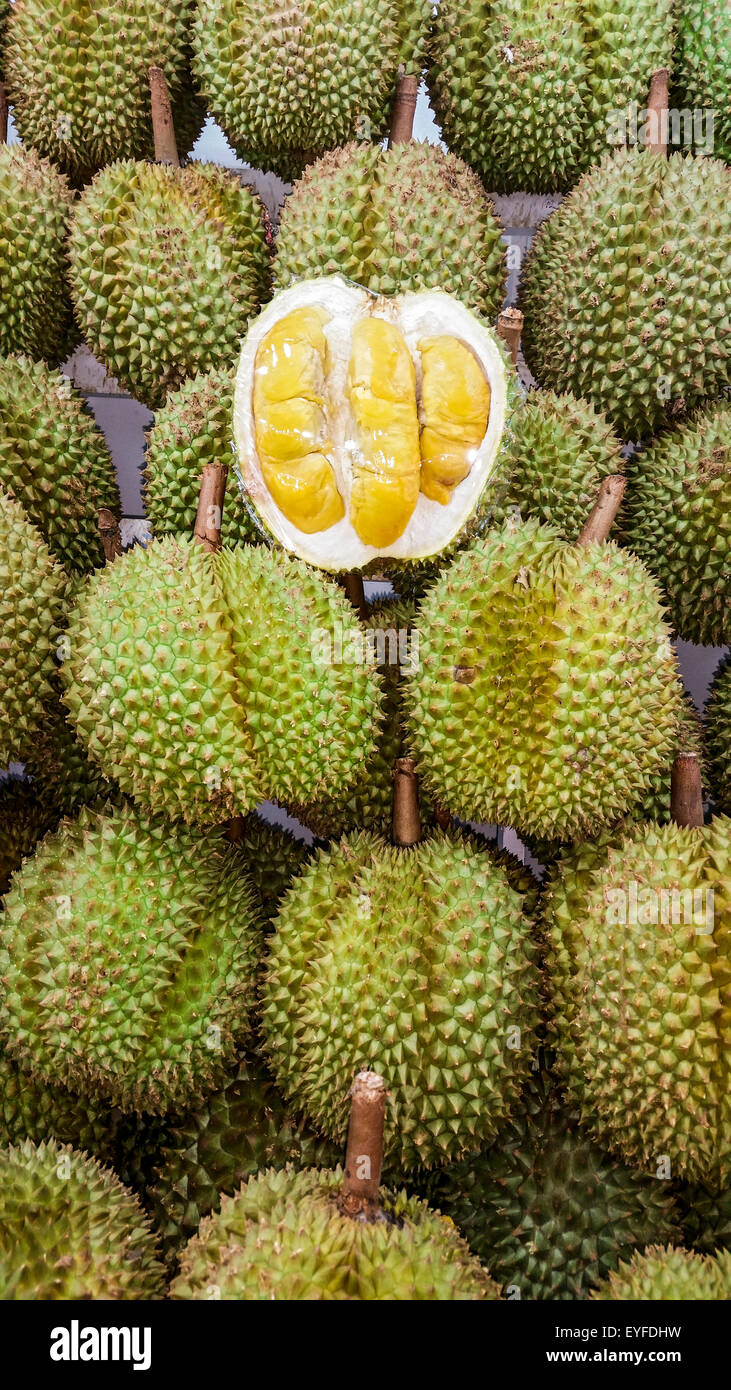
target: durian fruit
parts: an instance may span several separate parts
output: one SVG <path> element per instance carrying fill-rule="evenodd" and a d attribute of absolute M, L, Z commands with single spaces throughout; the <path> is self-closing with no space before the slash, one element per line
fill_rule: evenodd
<path fill-rule="evenodd" d="M 17 144 L 0 146 L 0 283 L 3 289 L 0 304 L 0 356 L 18 353 L 56 365 L 63 361 L 73 347 L 76 335 L 66 277 L 66 240 L 71 207 L 71 193 L 66 179 L 45 159 Z"/>
<path fill-rule="evenodd" d="M 36 1145 L 29 1141 L 0 1150 L 0 1296 L 4 1300 L 140 1300 L 162 1298 L 164 1290 L 164 1273 L 149 1221 L 139 1203 L 110 1170 L 70 1146 L 49 1142 Z"/>
<path fill-rule="evenodd" d="M 472 1250 L 502 1287 L 504 1296 L 525 1299 L 572 1300 L 586 1298 L 589 1290 L 638 1247 L 681 1240 L 680 1217 L 669 1183 L 634 1173 L 598 1149 L 581 1129 L 571 1111 L 560 1102 L 553 1084 L 544 1073 L 528 1083 L 518 1112 L 507 1123 L 495 1144 L 430 1175 L 424 1194 L 431 1205 L 452 1218 Z"/>
<path fill-rule="evenodd" d="M 46 704 L 53 699 L 57 651 L 61 636 L 67 579 L 19 502 L 0 486 L 0 653 L 3 669 L 2 688 L 0 692 L 0 768 L 6 768 L 13 760 L 22 760 L 44 721 Z"/>
<path fill-rule="evenodd" d="M 692 113 L 702 113 L 703 123 L 701 130 L 704 138 L 699 141 L 697 130 L 693 131 L 696 148 L 700 144 L 708 154 L 707 141 L 711 133 L 708 127 L 708 113 L 713 113 L 712 148 L 715 156 L 731 163 L 731 17 L 726 0 L 684 0 L 676 8 L 677 40 L 673 63 L 673 85 L 671 108 Z M 681 139 L 686 133 L 681 125 Z"/>
<path fill-rule="evenodd" d="M 725 1252 L 716 1257 L 702 1255 L 671 1246 L 652 1246 L 642 1253 L 636 1253 L 615 1272 L 591 1296 L 597 1301 L 689 1301 L 728 1300 L 731 1296 L 731 1257 Z"/>
<path fill-rule="evenodd" d="M 194 70 L 207 105 L 241 159 L 257 167 L 274 170 L 281 178 L 290 179 L 320 154 L 353 139 L 378 141 L 386 130 L 398 74 L 420 72 L 431 10 L 427 0 L 339 0 L 311 0 L 295 9 L 281 0 L 199 0 L 194 27 Z"/>
<path fill-rule="evenodd" d="M 263 1169 L 296 1168 L 329 1166 L 337 1162 L 335 1150 L 325 1141 L 319 1139 L 287 1109 L 257 1055 L 251 1054 L 241 1058 L 225 1084 L 198 1107 L 171 1121 L 146 1193 L 146 1204 L 152 1213 L 166 1253 L 172 1257 L 197 1230 L 202 1218 L 218 1207 L 222 1193 L 231 1195 L 249 1178 Z"/>
<path fill-rule="evenodd" d="M 502 306 L 506 284 L 506 256 L 499 222 L 477 176 L 456 157 L 431 144 L 410 143 L 387 150 L 364 143 L 354 143 L 327 154 L 305 171 L 284 204 L 277 237 L 274 273 L 276 285 L 286 288 L 293 280 L 339 273 L 379 294 L 391 295 L 431 288 L 446 289 L 476 313 L 492 321 Z"/>
<path fill-rule="evenodd" d="M 0 483 L 14 494 L 68 573 L 84 572 L 104 562 L 104 553 L 98 527 L 98 509 L 104 506 L 119 515 L 121 505 L 114 466 L 103 437 L 87 408 L 67 377 L 23 356 L 0 359 Z"/>
<path fill-rule="evenodd" d="M 190 375 L 230 364 L 247 323 L 269 291 L 269 263 L 265 214 L 257 195 L 230 172 L 217 166 L 192 163 L 183 169 L 121 160 L 100 172 L 76 204 L 69 240 L 71 290 L 78 323 L 90 347 L 107 368 L 131 394 L 154 410 L 163 404 L 168 388 L 176 388 Z"/>
<path fill-rule="evenodd" d="M 721 646 L 731 641 L 731 608 L 729 601 L 731 538 L 731 406 L 704 411 L 683 427 L 662 436 L 653 446 L 627 462 L 629 484 L 622 522 L 622 539 L 656 576 L 667 600 L 674 628 L 682 639 L 705 645 Z"/>
<path fill-rule="evenodd" d="M 347 1128 L 347 1103 L 337 1079 L 367 1065 L 380 1072 L 390 1092 L 385 1151 L 388 1161 L 406 1168 L 438 1166 L 493 1138 L 516 1105 L 529 1068 L 538 1020 L 538 970 L 530 923 L 504 870 L 472 840 L 437 833 L 413 848 L 396 850 L 372 834 L 360 832 L 317 854 L 283 898 L 267 960 L 262 1013 L 265 1048 L 285 1100 L 295 1101 L 317 1130 L 342 1144 Z"/>
<path fill-rule="evenodd" d="M 728 1084 L 729 1035 L 724 1001 L 729 981 L 730 869 L 731 821 L 721 816 L 700 829 L 649 824 L 633 826 L 607 846 L 582 846 L 580 861 L 567 864 L 548 895 L 544 923 L 561 1070 L 582 1119 L 600 1144 L 643 1172 L 724 1187 L 731 1171 L 731 1115 Z"/>
<path fill-rule="evenodd" d="M 249 498 L 269 536 L 305 561 L 333 573 L 398 566 L 440 553 L 480 527 L 501 474 L 503 445 L 517 396 L 516 376 L 496 335 L 464 305 L 441 290 L 427 290 L 386 299 L 332 276 L 304 281 L 278 293 L 249 330 L 242 346 L 234 399 L 234 432 L 243 482 Z"/>
<path fill-rule="evenodd" d="M 640 148 L 616 153 L 584 176 L 574 190 L 537 233 L 522 269 L 520 305 L 525 314 L 522 344 L 528 366 L 541 386 L 584 397 L 607 414 L 624 438 L 642 439 L 682 414 L 722 395 L 729 384 L 727 305 L 722 287 L 731 275 L 731 255 L 727 211 L 731 195 L 731 171 L 718 160 L 675 155 L 668 159 Z"/>
<path fill-rule="evenodd" d="M 133 551 L 88 580 L 68 627 L 69 655 L 62 668 L 68 706 L 80 739 L 107 777 L 117 781 L 122 792 L 159 813 L 203 825 L 253 810 L 263 798 L 303 804 L 348 786 L 373 751 L 380 715 L 380 678 L 370 666 L 333 657 L 332 637 L 338 634 L 347 643 L 360 629 L 342 591 L 295 561 L 262 547 L 239 547 L 214 557 L 193 541 L 169 537 Z"/>
<path fill-rule="evenodd" d="M 435 12 L 430 58 L 429 89 L 434 109 L 447 145 L 476 169 L 490 189 L 501 192 L 549 193 L 569 189 L 588 166 L 601 158 L 611 145 L 625 142 L 626 115 L 632 101 L 645 108 L 653 71 L 670 66 L 673 41 L 670 0 L 573 0 L 557 5 L 551 0 L 472 0 L 458 5 L 455 0 L 442 0 Z"/>
<path fill-rule="evenodd" d="M 53 814 L 39 797 L 30 782 L 18 776 L 0 777 L 0 899 L 8 889 L 12 875 L 54 822 Z"/>
<path fill-rule="evenodd" d="M 0 1050 L 0 1147 L 19 1144 L 28 1139 L 36 1144 L 54 1140 L 90 1154 L 102 1162 L 113 1165 L 116 1158 L 116 1116 L 105 1102 L 75 1095 L 63 1086 L 39 1082 L 23 1071 L 9 1056 Z"/>
<path fill-rule="evenodd" d="M 559 839 L 589 835 L 625 813 L 648 789 L 673 752 L 682 699 L 674 655 L 655 584 L 640 562 L 611 543 L 568 546 L 554 529 L 529 520 L 519 527 L 509 523 L 460 555 L 428 592 L 419 609 L 419 665 L 404 678 L 410 745 L 427 795 L 464 820 L 515 826 L 519 832 Z"/>
<path fill-rule="evenodd" d="M 25 755 L 25 770 L 32 783 L 32 789 L 37 799 L 48 808 L 52 808 L 57 817 L 76 814 L 83 806 L 108 800 L 118 795 L 114 783 L 104 777 L 97 764 L 90 760 L 67 722 L 61 703 L 57 700 L 45 708 L 43 721 Z"/>
<path fill-rule="evenodd" d="M 0 1019 L 8 1053 L 37 1078 L 110 1101 L 123 1109 L 161 1113 L 182 1108 L 221 1084 L 237 1051 L 251 1033 L 256 971 L 261 947 L 261 924 L 254 892 L 240 860 L 220 829 L 202 833 L 146 818 L 122 806 L 101 814 L 88 808 L 47 837 L 15 877 L 4 902 L 0 931 L 0 967 L 5 987 Z"/>
<path fill-rule="evenodd" d="M 242 858 L 259 897 L 264 920 L 271 921 L 276 915 L 280 900 L 293 879 L 303 868 L 310 856 L 309 846 L 304 840 L 298 839 L 284 826 L 266 822 L 256 815 L 250 815 L 245 818 L 234 839 L 235 846 Z"/>
<path fill-rule="evenodd" d="M 731 1250 L 731 1186 L 718 1191 L 712 1185 L 700 1183 L 684 1185 L 679 1189 L 678 1198 L 683 1216 L 684 1242 L 702 1254 L 712 1254 L 721 1249 Z"/>
<path fill-rule="evenodd" d="M 233 465 L 232 446 L 233 377 L 230 369 L 195 374 L 175 391 L 170 391 L 164 404 L 156 413 L 154 423 L 147 436 L 144 473 L 144 508 L 155 536 L 192 533 L 196 515 L 202 470 L 208 464 Z M 244 501 L 236 474 L 232 467 L 229 477 L 222 517 L 221 538 L 224 545 L 257 543 L 263 538 Z"/>
<path fill-rule="evenodd" d="M 203 125 L 205 107 L 190 91 L 189 60 L 190 0 L 128 0 L 122 5 L 104 0 L 17 0 L 12 9 L 6 32 L 4 64 L 16 125 L 25 145 L 52 159 L 78 186 L 88 182 L 97 170 L 117 159 L 151 156 L 153 145 L 148 73 L 151 65 L 163 67 L 169 88 L 181 156 L 192 147 Z"/>
<path fill-rule="evenodd" d="M 710 779 L 714 804 L 718 811 L 731 816 L 731 657 L 727 656 L 720 664 L 715 674 L 709 694 L 705 710 L 705 738 Z"/>
<path fill-rule="evenodd" d="M 514 427 L 505 449 L 504 470 L 508 480 L 504 497 L 496 506 L 495 519 L 499 521 L 510 514 L 536 518 L 554 526 L 567 541 L 576 539 L 593 507 L 601 481 L 608 475 L 622 473 L 625 466 L 620 443 L 609 421 L 589 403 L 572 396 L 537 390 L 530 393 L 523 407 L 515 416 Z"/>

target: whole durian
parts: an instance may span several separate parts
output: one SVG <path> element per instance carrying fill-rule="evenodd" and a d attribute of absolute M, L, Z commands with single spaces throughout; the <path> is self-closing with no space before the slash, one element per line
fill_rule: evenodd
<path fill-rule="evenodd" d="M 198 1228 L 202 1218 L 218 1207 L 222 1193 L 231 1195 L 250 1177 L 265 1168 L 329 1166 L 336 1161 L 336 1151 L 326 1142 L 316 1138 L 301 1119 L 296 1119 L 284 1104 L 261 1061 L 252 1054 L 241 1059 L 223 1087 L 196 1108 L 171 1121 L 146 1194 L 146 1203 L 153 1215 L 167 1254 L 174 1255 Z"/>
<path fill-rule="evenodd" d="M 517 513 L 523 518 L 530 516 L 555 526 L 565 540 L 576 540 L 593 507 L 600 484 L 606 475 L 623 473 L 625 466 L 619 439 L 608 420 L 590 404 L 570 395 L 538 390 L 531 392 L 515 417 L 504 455 L 504 469 L 508 479 L 505 496 L 496 507 L 495 520 Z"/>
<path fill-rule="evenodd" d="M 559 1100 L 551 1081 L 539 1076 L 527 1085 L 518 1112 L 508 1121 L 494 1145 L 469 1156 L 430 1176 L 424 1194 L 431 1205 L 452 1218 L 474 1252 L 510 1298 L 561 1300 L 578 1300 L 637 1248 L 681 1239 L 680 1218 L 669 1183 L 635 1174 L 598 1149 L 582 1131 L 573 1114 Z"/>
<path fill-rule="evenodd" d="M 427 0 L 339 0 L 306 0 L 295 9 L 282 0 L 199 0 L 194 27 L 194 71 L 210 110 L 242 160 L 290 179 L 320 154 L 353 139 L 378 141 L 386 129 L 399 72 L 420 73 L 431 8 Z"/>
<path fill-rule="evenodd" d="M 29 1140 L 35 1143 L 55 1140 L 91 1154 L 102 1162 L 114 1165 L 116 1154 L 116 1116 L 107 1103 L 76 1095 L 64 1087 L 38 1081 L 23 1071 L 9 1056 L 0 1050 L 0 1147 Z"/>
<path fill-rule="evenodd" d="M 340 273 L 377 293 L 390 295 L 430 288 L 443 288 L 465 302 L 472 309 L 492 321 L 502 306 L 506 283 L 506 258 L 499 222 L 477 176 L 461 161 L 433 145 L 413 143 L 386 150 L 363 143 L 355 143 L 329 153 L 305 171 L 284 204 L 277 238 L 274 274 L 277 286 L 286 287 L 292 280 Z"/>
<path fill-rule="evenodd" d="M 269 288 L 269 261 L 264 210 L 256 194 L 230 172 L 217 166 L 193 163 L 185 168 L 121 161 L 101 171 L 76 204 L 69 241 L 71 288 L 78 323 L 90 347 L 122 385 L 153 410 L 163 404 L 168 389 L 177 387 L 189 376 L 231 363 L 249 318 L 256 313 Z"/>
<path fill-rule="evenodd" d="M 3 667 L 2 689 L 0 693 L 0 770 L 14 760 L 22 760 L 44 722 L 46 704 L 53 699 L 67 582 L 66 576 L 49 551 L 43 539 L 20 504 L 11 494 L 0 486 L 0 651 Z"/>
<path fill-rule="evenodd" d="M 253 813 L 243 819 L 233 838 L 258 895 L 264 920 L 269 921 L 276 916 L 280 900 L 293 879 L 304 867 L 310 855 L 309 845 L 283 826 L 266 822 Z"/>
<path fill-rule="evenodd" d="M 377 1300 L 437 1301 L 498 1299 L 498 1288 L 473 1257 L 451 1223 L 405 1192 L 381 1192 L 383 1221 L 365 1225 L 340 1212 L 337 1199 L 342 1180 L 340 1170 L 293 1170 L 289 1168 L 280 1171 L 268 1170 L 251 1179 L 232 1197 L 224 1196 L 219 1211 L 203 1220 L 200 1231 L 183 1250 L 180 1272 L 170 1288 L 173 1299 L 220 1297 L 225 1300 Z"/>
<path fill-rule="evenodd" d="M 461 819 L 515 826 L 520 832 L 560 839 L 589 834 L 625 813 L 647 790 L 674 750 L 681 698 L 675 659 L 655 584 L 640 562 L 611 543 L 568 546 L 554 529 L 530 520 L 518 527 L 509 523 L 460 555 L 428 592 L 419 609 L 419 665 L 404 678 L 409 740 L 427 795 Z"/>
<path fill-rule="evenodd" d="M 663 435 L 653 446 L 630 460 L 627 465 L 629 485 L 622 521 L 622 540 L 654 573 L 667 600 L 674 628 L 682 639 L 701 644 L 721 646 L 731 641 L 731 606 L 728 599 L 731 573 L 731 407 L 718 407 L 704 412 L 679 429 Z"/>
<path fill-rule="evenodd" d="M 640 149 L 617 152 L 587 174 L 536 235 L 522 270 L 520 305 L 526 316 L 522 340 L 526 361 L 541 386 L 585 397 L 612 420 L 623 437 L 636 439 L 650 435 L 677 416 L 721 395 L 729 384 L 727 302 L 721 287 L 731 278 L 731 248 L 727 212 L 731 194 L 731 171 L 718 160 L 675 155 L 669 158 Z"/>
<path fill-rule="evenodd" d="M 728 1086 L 728 1027 L 724 1001 L 729 979 L 730 871 L 731 821 L 719 816 L 708 826 L 698 829 L 642 824 L 630 828 L 613 844 L 581 847 L 581 859 L 565 865 L 547 898 L 544 925 L 561 1069 L 582 1119 L 600 1144 L 643 1172 L 725 1186 L 731 1171 L 731 1115 Z"/>
<path fill-rule="evenodd" d="M 180 156 L 190 149 L 202 127 L 206 109 L 190 90 L 189 26 L 192 0 L 124 0 L 111 3 L 107 0 L 15 0 L 7 26 L 4 63 L 16 125 L 25 145 L 52 159 L 78 186 L 88 182 L 97 170 L 117 159 L 151 156 L 153 143 L 148 74 L 151 65 L 163 67 L 169 88 Z"/>
<path fill-rule="evenodd" d="M 237 1052 L 250 1034 L 256 972 L 261 945 L 261 923 L 254 891 L 239 859 L 219 828 L 202 833 L 143 818 L 128 807 L 100 813 L 85 808 L 75 821 L 65 820 L 15 876 L 0 921 L 0 969 L 5 987 L 0 1016 L 8 1053 L 36 1077 L 115 1103 L 122 1109 L 160 1113 L 181 1108 L 221 1085 Z"/>
<path fill-rule="evenodd" d="M 45 159 L 17 144 L 0 146 L 0 357 L 16 352 L 57 366 L 70 352 L 76 339 L 71 302 L 66 281 L 66 242 L 72 195 L 66 179 Z"/>
<path fill-rule="evenodd" d="M 221 533 L 223 544 L 257 543 L 263 538 L 243 500 L 233 466 L 232 443 L 233 381 L 230 369 L 195 375 L 183 383 L 178 390 L 169 392 L 166 401 L 156 413 L 153 426 L 148 433 L 144 473 L 144 506 L 155 536 L 192 533 L 196 515 L 202 469 L 210 463 L 231 466 L 223 511 Z"/>
<path fill-rule="evenodd" d="M 43 719 L 25 756 L 25 768 L 27 776 L 32 779 L 32 789 L 38 799 L 59 817 L 63 815 L 75 815 L 83 806 L 110 799 L 117 794 L 115 785 L 103 776 L 97 764 L 89 759 L 68 723 L 61 702 L 57 700 L 45 708 Z"/>
<path fill-rule="evenodd" d="M 342 1144 L 349 1112 L 337 1078 L 368 1064 L 381 1074 L 390 1093 L 385 1150 L 388 1160 L 404 1167 L 437 1166 L 493 1138 L 516 1105 L 527 1074 L 538 1020 L 538 974 L 530 924 L 504 870 L 473 841 L 439 834 L 408 850 L 395 850 L 372 834 L 360 833 L 316 854 L 282 901 L 267 962 L 262 1019 L 267 1053 L 284 1098 L 295 1101 L 319 1132 Z"/>
<path fill-rule="evenodd" d="M 728 1300 L 731 1296 L 731 1258 L 726 1252 L 714 1258 L 673 1247 L 652 1246 L 642 1253 L 635 1253 L 629 1261 L 622 1264 L 592 1296 L 595 1300 L 614 1301 L 685 1301 Z"/>
<path fill-rule="evenodd" d="M 262 547 L 239 547 L 214 557 L 193 541 L 169 537 L 133 551 L 88 580 L 68 626 L 69 655 L 62 668 L 68 706 L 80 738 L 107 777 L 117 781 L 122 792 L 156 811 L 203 825 L 254 809 L 264 797 L 302 804 L 349 785 L 373 750 L 380 713 L 380 679 L 369 666 L 325 660 L 316 644 L 317 634 L 358 630 L 356 617 L 337 585 L 310 572 L 304 564 Z"/>
<path fill-rule="evenodd" d="M 727 656 L 720 664 L 715 674 L 705 709 L 705 738 L 712 793 L 715 807 L 719 811 L 731 816 L 731 657 Z"/>
<path fill-rule="evenodd" d="M 121 506 L 114 466 L 103 437 L 82 400 L 67 377 L 23 356 L 0 359 L 0 483 L 14 494 L 68 573 L 84 572 L 104 562 L 104 553 L 98 528 L 98 509 L 103 506 L 119 514 Z"/>
<path fill-rule="evenodd" d="M 39 796 L 30 782 L 18 776 L 0 777 L 0 899 L 4 895 L 9 886 L 12 875 L 54 822 L 54 814 Z"/>
<path fill-rule="evenodd" d="M 151 1225 L 136 1197 L 121 1184 L 114 1174 L 83 1153 L 52 1141 L 36 1145 L 29 1141 L 0 1150 L 0 1297 L 5 1300 L 143 1300 L 163 1297 L 164 1275 Z"/>
<path fill-rule="evenodd" d="M 547 193 L 569 189 L 584 170 L 626 136 L 617 125 L 632 101 L 645 108 L 653 71 L 669 66 L 673 40 L 669 0 L 572 0 L 556 5 L 553 0 L 471 0 L 458 5 L 455 0 L 440 0 L 433 24 L 429 86 L 434 109 L 447 145 L 477 170 L 490 189 L 501 192 Z"/>
<path fill-rule="evenodd" d="M 695 146 L 701 144 L 708 154 L 706 142 L 711 133 L 707 124 L 709 111 L 713 117 L 712 148 L 716 157 L 731 163 L 731 15 L 726 0 L 682 0 L 676 8 L 677 43 L 675 51 L 671 107 L 703 116 L 702 132 L 706 139 L 699 141 L 694 127 Z M 681 139 L 685 132 L 681 126 Z"/>

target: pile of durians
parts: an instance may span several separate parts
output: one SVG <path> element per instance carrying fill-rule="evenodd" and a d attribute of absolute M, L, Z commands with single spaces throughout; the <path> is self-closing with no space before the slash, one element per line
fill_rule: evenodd
<path fill-rule="evenodd" d="M 275 0 L 0 1 L 0 75 L 19 139 L 0 145 L 0 621 L 0 1251 L 0 1298 L 239 1299 L 728 1299 L 731 1295 L 731 673 L 731 420 L 728 287 L 731 282 L 731 19 L 724 0 L 589 0 L 581 5 L 363 0 L 314 0 L 293 12 Z M 153 411 L 144 464 L 147 545 L 104 544 L 121 510 L 115 468 L 103 436 L 63 364 L 82 341 L 127 393 Z M 498 325 L 507 286 L 507 248 L 492 196 L 562 194 L 534 237 L 519 277 L 526 390 Z M 362 1073 L 382 1091 L 383 1188 L 353 1215 L 346 1150 L 354 1079 Z M 188 157 L 209 113 L 242 160 L 291 182 L 276 230 L 247 177 Z M 447 148 L 384 137 L 422 74 Z M 720 650 L 703 721 L 682 682 L 675 639 Z M 178 147 L 156 163 L 149 69 L 163 69 Z M 516 859 L 485 830 L 510 827 L 530 853 Z"/>

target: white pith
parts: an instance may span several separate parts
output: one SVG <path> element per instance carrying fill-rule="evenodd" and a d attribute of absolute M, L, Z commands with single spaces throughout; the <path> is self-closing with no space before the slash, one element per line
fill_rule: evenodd
<path fill-rule="evenodd" d="M 407 560 L 421 559 L 439 553 L 453 541 L 473 513 L 484 487 L 494 475 L 506 420 L 507 388 L 505 364 L 493 333 L 463 305 L 439 289 L 390 298 L 378 297 L 335 276 L 303 282 L 277 294 L 251 327 L 242 345 L 234 398 L 233 430 L 240 472 L 249 499 L 272 535 L 288 550 L 310 564 L 333 572 L 364 568 L 380 557 Z M 358 319 L 372 315 L 388 319 L 401 329 L 416 369 L 417 404 L 421 408 L 420 338 L 446 333 L 464 342 L 475 355 L 491 388 L 488 430 L 475 452 L 469 475 L 457 485 L 447 506 L 430 500 L 421 493 L 404 533 L 390 547 L 378 548 L 363 544 L 349 520 L 353 460 L 357 447 L 346 387 L 352 330 Z M 256 449 L 252 402 L 255 357 L 261 342 L 279 320 L 296 308 L 319 305 L 332 316 L 324 328 L 330 358 L 325 390 L 329 403 L 329 431 L 335 448 L 329 453 L 345 508 L 345 517 L 329 529 L 305 535 L 279 510 L 264 481 Z"/>

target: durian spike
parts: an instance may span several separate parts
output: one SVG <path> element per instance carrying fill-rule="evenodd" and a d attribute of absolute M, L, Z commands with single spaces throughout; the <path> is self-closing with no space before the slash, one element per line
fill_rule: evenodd
<path fill-rule="evenodd" d="M 9 114 L 9 105 L 7 89 L 4 83 L 0 82 L 0 144 L 7 144 Z"/>
<path fill-rule="evenodd" d="M 650 138 L 646 141 L 646 149 L 652 153 L 667 155 L 668 139 L 669 77 L 668 69 L 662 68 L 653 73 L 647 107 L 647 119 Z"/>
<path fill-rule="evenodd" d="M 372 1223 L 380 1219 L 379 1188 L 383 1155 L 383 1135 L 385 1118 L 386 1090 L 383 1079 L 375 1072 L 363 1070 L 356 1076 L 351 1091 L 351 1107 L 347 1141 L 344 1178 L 338 1205 L 342 1213 L 356 1220 Z"/>
<path fill-rule="evenodd" d="M 106 563 L 110 564 L 118 557 L 122 555 L 122 545 L 120 527 L 118 519 L 110 509 L 103 507 L 99 509 L 98 522 L 98 529 L 101 537 Z"/>
<path fill-rule="evenodd" d="M 343 578 L 342 583 L 346 596 L 362 621 L 369 616 L 369 609 L 364 592 L 364 584 L 362 576 L 358 574 L 346 574 Z"/>
<path fill-rule="evenodd" d="M 671 817 L 675 824 L 682 827 L 702 827 L 704 823 L 701 773 L 698 754 L 689 752 L 678 754 L 673 763 L 671 771 Z"/>
<path fill-rule="evenodd" d="M 524 316 L 522 312 L 515 308 L 510 307 L 498 313 L 497 334 L 506 344 L 513 363 L 517 363 L 518 354 L 524 321 Z"/>
<path fill-rule="evenodd" d="M 620 474 L 612 474 L 602 480 L 596 502 L 579 535 L 577 545 L 586 546 L 592 543 L 605 541 L 615 519 L 626 488 L 626 478 Z"/>
<path fill-rule="evenodd" d="M 394 786 L 393 797 L 393 825 L 392 830 L 394 845 L 408 847 L 418 843 L 421 838 L 421 828 L 418 793 L 418 777 L 414 760 L 409 757 L 403 757 L 396 760 L 393 775 Z"/>
<path fill-rule="evenodd" d="M 197 512 L 193 532 L 194 539 L 204 546 L 207 551 L 214 552 L 220 550 L 222 519 L 228 469 L 226 465 L 216 464 L 205 464 L 202 473 Z"/>
<path fill-rule="evenodd" d="M 388 148 L 401 143 L 407 143 L 412 139 L 414 119 L 419 87 L 419 76 L 402 74 L 398 79 L 392 107 Z"/>
<path fill-rule="evenodd" d="M 171 165 L 176 168 L 180 166 L 168 87 L 163 69 L 153 65 L 149 70 L 149 76 L 155 159 L 157 163 Z"/>

